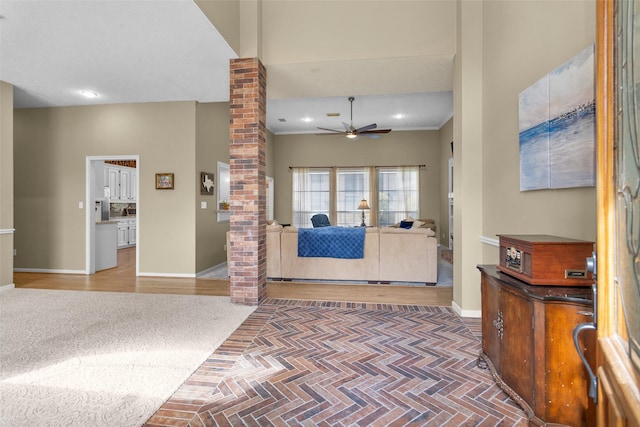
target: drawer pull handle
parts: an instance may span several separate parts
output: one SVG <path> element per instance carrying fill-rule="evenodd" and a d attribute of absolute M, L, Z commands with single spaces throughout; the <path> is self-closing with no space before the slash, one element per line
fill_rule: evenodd
<path fill-rule="evenodd" d="M 502 341 L 503 335 L 503 325 L 504 327 L 503 315 L 501 311 L 498 311 L 497 315 L 497 319 L 493 320 L 493 324 L 496 329 L 498 330 L 498 334 L 501 341 Z"/>

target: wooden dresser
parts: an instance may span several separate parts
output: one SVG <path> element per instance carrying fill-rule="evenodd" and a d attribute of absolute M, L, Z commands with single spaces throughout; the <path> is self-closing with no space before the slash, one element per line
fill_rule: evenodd
<path fill-rule="evenodd" d="M 593 308 L 591 288 L 530 285 L 499 271 L 495 265 L 482 265 L 477 267 L 481 273 L 482 311 L 482 349 L 478 362 L 480 367 L 488 367 L 499 386 L 522 407 L 527 414 L 531 425 L 540 426 L 551 425 L 588 426 L 595 425 L 595 410 L 592 402 L 588 397 L 588 375 L 573 344 L 573 330 L 578 324 L 592 321 L 591 317 L 583 313 L 591 313 Z M 594 366 L 595 358 L 595 333 L 591 329 L 580 333 L 580 343 L 589 362 Z"/>

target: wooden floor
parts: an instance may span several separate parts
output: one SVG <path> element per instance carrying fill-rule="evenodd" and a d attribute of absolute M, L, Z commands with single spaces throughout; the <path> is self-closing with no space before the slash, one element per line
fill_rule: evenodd
<path fill-rule="evenodd" d="M 17 288 L 53 289 L 117 292 L 182 294 L 222 296 L 229 296 L 229 280 L 219 279 L 135 277 L 135 247 L 118 249 L 118 267 L 102 271 L 92 275 L 32 273 L 14 273 L 14 283 Z M 453 291 L 451 287 L 434 287 L 385 285 L 311 283 L 268 281 L 267 286 L 267 298 L 279 299 L 307 300 L 322 301 L 345 301 L 396 304 L 450 306 L 453 298 Z"/>

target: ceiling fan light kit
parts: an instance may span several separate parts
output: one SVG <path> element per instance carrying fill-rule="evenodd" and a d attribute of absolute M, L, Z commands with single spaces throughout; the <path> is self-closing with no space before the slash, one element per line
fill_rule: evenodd
<path fill-rule="evenodd" d="M 353 127 L 353 101 L 356 99 L 352 96 L 348 98 L 351 105 L 351 119 L 350 124 L 342 122 L 345 129 L 345 131 L 318 127 L 318 129 L 330 132 L 332 133 L 322 133 L 316 135 L 332 135 L 341 134 L 350 139 L 357 139 L 361 135 L 371 138 L 379 138 L 383 134 L 391 133 L 391 129 L 376 129 L 378 125 L 374 123 L 358 128 Z"/>

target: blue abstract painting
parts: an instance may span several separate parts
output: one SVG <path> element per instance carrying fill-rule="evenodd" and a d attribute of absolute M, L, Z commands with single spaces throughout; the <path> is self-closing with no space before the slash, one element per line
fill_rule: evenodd
<path fill-rule="evenodd" d="M 595 186 L 595 96 L 594 47 L 593 44 L 519 94 L 520 191 Z"/>

